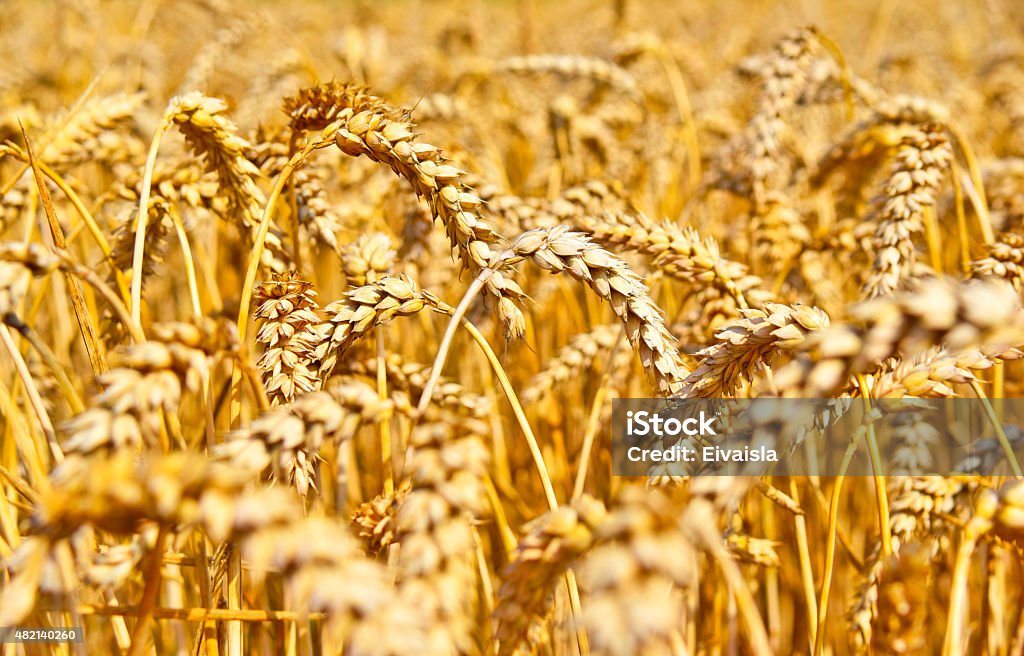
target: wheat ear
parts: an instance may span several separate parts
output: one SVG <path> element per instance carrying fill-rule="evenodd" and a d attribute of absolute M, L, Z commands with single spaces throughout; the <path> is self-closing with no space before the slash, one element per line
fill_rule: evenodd
<path fill-rule="evenodd" d="M 653 380 L 659 394 L 669 395 L 678 391 L 686 370 L 675 347 L 673 339 L 665 327 L 661 311 L 651 298 L 647 287 L 625 262 L 594 243 L 584 234 L 570 231 L 567 225 L 544 230 L 540 229 L 524 233 L 514 241 L 509 250 L 496 256 L 491 263 L 494 268 L 509 265 L 520 259 L 529 259 L 540 268 L 557 273 L 565 273 L 588 286 L 604 300 L 610 303 L 612 309 L 624 326 L 627 338 L 640 357 L 641 363 Z"/>

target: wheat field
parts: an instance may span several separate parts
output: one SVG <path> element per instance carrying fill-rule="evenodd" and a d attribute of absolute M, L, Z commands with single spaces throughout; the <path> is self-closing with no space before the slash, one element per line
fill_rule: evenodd
<path fill-rule="evenodd" d="M 82 627 L 77 644 L 0 643 L 0 654 L 258 655 L 541 654 L 547 655 L 1024 654 L 1024 486 L 1014 452 L 1024 445 L 1024 427 L 1006 410 L 1024 387 L 1024 153 L 1024 12 L 1011 0 L 954 3 L 574 0 L 241 3 L 225 0 L 6 0 L 0 14 L 0 629 Z M 988 475 L 929 475 L 936 433 L 910 405 L 887 432 L 871 420 L 838 448 L 872 466 L 872 475 L 689 476 L 656 464 L 642 477 L 613 476 L 612 400 L 647 397 L 679 399 L 827 399 L 830 410 L 799 429 L 800 445 L 821 443 L 831 417 L 882 398 L 971 399 L 990 414 L 1002 467 Z M 757 428 L 792 443 L 786 418 L 765 417 Z M 877 457 L 882 432 L 897 445 L 892 458 Z"/>

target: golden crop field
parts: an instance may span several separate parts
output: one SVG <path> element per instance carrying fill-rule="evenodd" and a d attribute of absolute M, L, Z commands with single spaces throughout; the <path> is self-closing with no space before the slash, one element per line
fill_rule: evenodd
<path fill-rule="evenodd" d="M 0 5 L 0 635 L 0 654 L 257 655 L 541 654 L 545 655 L 1024 654 L 1024 490 L 1016 457 L 1024 437 L 1012 400 L 1024 394 L 1024 170 L 1024 10 L 1012 0 L 850 2 L 531 0 L 230 2 L 226 0 L 7 0 Z M 613 400 L 647 397 L 702 401 L 821 399 L 824 410 L 804 423 L 783 411 L 756 413 L 745 434 L 768 437 L 790 452 L 837 448 L 844 464 L 825 472 L 728 476 L 652 463 L 644 476 L 613 476 Z M 992 430 L 989 470 L 935 470 L 940 446 L 967 430 L 957 421 L 935 428 L 923 410 L 949 398 L 975 403 Z M 827 428 L 862 406 L 865 420 L 837 443 Z M 78 643 L 30 642 L 70 627 L 85 629 Z M 870 413 L 879 398 L 921 400 Z"/>

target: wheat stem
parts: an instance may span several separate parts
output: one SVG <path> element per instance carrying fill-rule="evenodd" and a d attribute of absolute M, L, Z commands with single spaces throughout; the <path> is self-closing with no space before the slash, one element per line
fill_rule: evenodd
<path fill-rule="evenodd" d="M 1012 445 L 1006 434 L 1001 421 L 992 404 L 977 379 L 972 379 L 970 384 L 975 393 L 978 397 L 982 404 L 988 419 L 992 425 L 1001 448 L 1015 476 L 1019 479 L 1024 477 L 1021 467 L 1017 459 Z"/>
<path fill-rule="evenodd" d="M 958 145 L 966 163 L 971 184 L 966 187 L 977 215 L 984 243 L 991 244 L 995 240 L 981 173 L 981 169 L 972 148 L 960 129 L 952 124 L 947 124 L 947 129 Z"/>
<path fill-rule="evenodd" d="M 0 338 L 14 365 L 18 376 L 24 387 L 54 459 L 58 463 L 64 460 L 64 455 L 57 441 L 54 427 L 26 363 L 15 343 L 7 325 L 0 325 Z"/>
<path fill-rule="evenodd" d="M 71 381 L 66 370 L 50 347 L 46 343 L 30 326 L 25 323 L 13 312 L 8 312 L 3 318 L 3 322 L 21 334 L 37 352 L 51 371 L 56 379 L 72 412 L 77 414 L 85 408 L 80 396 Z"/>
<path fill-rule="evenodd" d="M 954 196 L 954 203 L 957 221 L 958 242 L 960 247 L 960 267 L 963 275 L 969 275 L 971 268 L 970 239 L 964 204 L 963 190 L 956 161 L 951 162 L 952 173 L 951 177 Z"/>
<path fill-rule="evenodd" d="M 462 319 L 462 325 L 470 334 L 484 353 L 490 363 L 506 397 L 510 404 L 523 432 L 540 477 L 542 483 L 549 508 L 553 510 L 559 506 L 540 447 L 507 375 L 487 341 L 475 326 L 466 319 Z"/>
<path fill-rule="evenodd" d="M 137 324 L 141 324 L 141 297 L 146 228 L 147 229 L 152 180 L 157 156 L 162 138 L 170 124 L 170 116 L 165 114 L 153 135 L 148 153 L 141 185 L 132 263 L 132 275 L 130 287 L 130 308 L 132 321 Z"/>
<path fill-rule="evenodd" d="M 379 421 L 380 451 L 384 494 L 394 494 L 394 464 L 392 452 L 392 438 L 390 420 Z M 385 359 L 385 347 L 383 331 L 383 327 L 378 327 L 376 333 L 377 364 L 376 381 L 376 387 L 379 399 L 383 402 L 388 400 L 387 381 L 387 373 Z"/>
<path fill-rule="evenodd" d="M 571 500 L 575 501 L 581 497 L 584 491 L 591 457 L 591 452 L 596 435 L 599 429 L 601 412 L 607 393 L 608 375 L 606 371 L 599 384 L 598 390 L 592 403 L 585 430 L 584 437 L 579 457 L 579 461 L 572 494 Z"/>
<path fill-rule="evenodd" d="M 158 605 L 159 592 L 161 587 L 161 572 L 162 556 L 169 533 L 169 531 L 165 526 L 161 526 L 158 531 L 157 537 L 149 558 L 149 564 L 146 572 L 143 596 L 137 612 L 137 621 L 132 634 L 131 647 L 127 656 L 141 656 L 148 640 L 147 636 L 152 609 Z"/>
<path fill-rule="evenodd" d="M 951 595 L 949 603 L 947 625 L 942 652 L 943 656 L 953 656 L 957 654 L 965 653 L 964 637 L 969 603 L 968 589 L 971 558 L 979 539 L 992 528 L 992 520 L 1000 503 L 995 494 L 990 491 L 980 496 L 976 505 L 974 516 L 967 522 L 956 555 L 952 580 L 950 584 Z"/>
<path fill-rule="evenodd" d="M 710 525 L 698 522 L 694 529 L 703 535 L 705 546 L 717 563 L 735 600 L 748 635 L 750 649 L 757 656 L 770 656 L 771 652 L 770 641 L 752 594 L 740 570 L 735 561 L 722 545 L 721 538 Z"/>
<path fill-rule="evenodd" d="M 941 274 L 944 272 L 943 253 L 942 237 L 936 214 L 934 207 L 926 207 L 922 213 L 922 219 L 924 227 L 925 237 L 929 255 L 930 265 L 935 271 Z"/>
<path fill-rule="evenodd" d="M 571 568 L 565 572 L 564 577 L 570 602 L 570 609 L 575 630 L 575 635 L 579 652 L 581 656 L 588 656 L 590 652 L 589 643 L 585 629 L 580 624 L 578 619 L 582 614 L 582 609 L 578 587 L 575 574 Z"/>
<path fill-rule="evenodd" d="M 7 419 L 8 428 L 13 434 L 13 440 L 6 441 L 13 446 L 12 452 L 20 454 L 30 479 L 38 488 L 47 489 L 48 483 L 45 454 L 47 450 L 33 437 L 37 434 L 30 430 L 20 407 L 16 402 L 10 390 L 0 380 L 0 408 Z"/>
<path fill-rule="evenodd" d="M 102 348 L 86 304 L 81 283 L 73 274 L 65 272 L 69 294 L 82 337 L 86 347 L 94 374 L 98 375 L 106 372 L 107 368 Z M 35 182 L 51 234 L 56 252 L 67 256 L 67 246 L 61 226 L 56 216 L 42 172 L 35 157 L 27 134 L 22 125 L 22 133 L 30 165 L 33 171 Z"/>
<path fill-rule="evenodd" d="M 699 185 L 702 174 L 701 155 L 696 125 L 686 85 L 678 64 L 668 49 L 663 43 L 659 43 L 655 51 L 656 57 L 666 73 L 682 126 L 683 140 L 687 149 L 687 162 L 690 187 L 695 188 Z"/>
<path fill-rule="evenodd" d="M 135 322 L 119 296 L 100 278 L 90 269 L 84 267 L 71 259 L 66 252 L 57 251 L 56 255 L 61 261 L 61 268 L 65 270 L 66 275 L 79 277 L 92 287 L 108 303 L 112 310 L 128 331 L 134 342 L 139 343 L 146 341 L 140 325 Z"/>
<path fill-rule="evenodd" d="M 872 405 L 869 397 L 870 391 L 864 375 L 857 375 L 857 381 L 861 392 L 862 404 L 867 422 L 867 442 L 875 489 L 883 558 L 887 557 L 893 553 L 892 537 L 889 519 L 889 504 L 887 496 L 885 477 L 882 467 L 882 460 L 878 445 L 872 411 Z"/>
<path fill-rule="evenodd" d="M 227 592 L 228 610 L 240 611 L 242 607 L 242 563 L 240 550 L 236 546 L 232 546 L 227 565 Z M 243 646 L 242 623 L 237 620 L 228 620 L 226 628 L 226 648 L 227 656 L 242 656 Z"/>
<path fill-rule="evenodd" d="M 813 656 L 820 656 L 823 652 L 828 616 L 828 608 L 835 564 L 835 557 L 838 526 L 839 504 L 845 475 L 856 449 L 856 443 L 852 439 L 844 454 L 839 471 L 834 483 L 828 509 L 828 529 L 826 547 L 826 557 L 823 576 L 814 646 Z"/>
<path fill-rule="evenodd" d="M 417 415 L 422 416 L 431 402 L 434 390 L 441 376 L 456 331 L 461 321 L 473 300 L 483 288 L 486 282 L 494 273 L 493 269 L 486 268 L 481 270 L 467 289 L 459 303 L 451 313 L 449 321 L 433 362 L 430 375 L 417 404 Z"/>
<path fill-rule="evenodd" d="M 814 584 L 813 568 L 811 562 L 807 531 L 806 515 L 797 513 L 794 517 L 794 524 L 800 568 L 801 582 L 804 594 L 808 622 L 809 634 L 808 638 L 809 648 L 813 648 L 817 631 L 818 604 Z M 799 492 L 796 480 L 790 477 L 790 496 L 799 505 Z"/>
<path fill-rule="evenodd" d="M 198 321 L 203 315 L 200 299 L 195 267 L 190 244 L 182 219 L 172 207 L 168 212 L 173 222 L 182 252 L 182 256 L 193 314 Z"/>

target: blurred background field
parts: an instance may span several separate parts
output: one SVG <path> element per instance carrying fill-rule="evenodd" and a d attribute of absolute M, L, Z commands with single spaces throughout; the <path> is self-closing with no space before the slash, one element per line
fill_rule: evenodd
<path fill-rule="evenodd" d="M 785 436 L 793 449 L 815 444 L 826 424 L 866 397 L 977 398 L 997 429 L 998 459 L 1022 446 L 1022 429 L 1001 418 L 1001 398 L 1021 396 L 1024 335 L 1024 8 L 1009 2 L 449 2 L 4 1 L 0 14 L 0 626 L 85 626 L 82 645 L 3 645 L 5 653 L 250 654 L 827 654 L 1024 653 L 1020 546 L 1024 501 L 1017 462 L 1005 457 L 998 477 L 928 477 L 931 445 L 951 437 L 908 410 L 856 431 L 848 455 L 870 465 L 873 477 L 684 477 L 656 468 L 636 480 L 611 476 L 612 397 L 804 397 L 836 400 L 809 424 L 767 415 L 749 429 Z M 899 446 L 893 459 L 877 458 L 878 441 Z"/>

